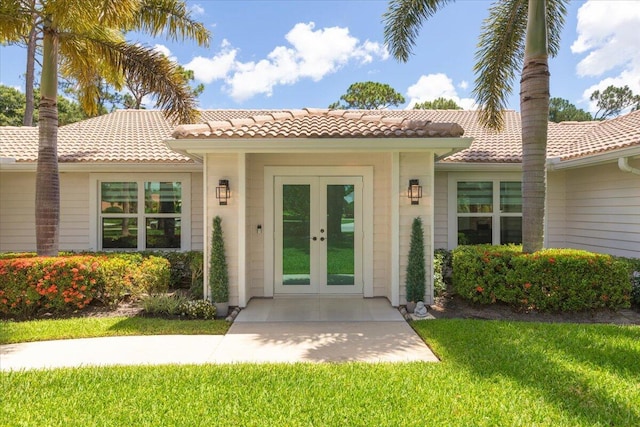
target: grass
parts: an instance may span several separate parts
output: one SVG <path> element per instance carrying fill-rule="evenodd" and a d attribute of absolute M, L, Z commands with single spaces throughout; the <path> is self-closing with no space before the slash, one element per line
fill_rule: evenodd
<path fill-rule="evenodd" d="M 20 322 L 0 321 L 0 344 L 61 339 L 97 337 L 135 335 L 171 335 L 180 334 L 184 335 L 205 334 L 219 335 L 227 332 L 229 325 L 225 320 L 170 320 L 158 318 L 128 317 L 114 317 L 96 318 L 95 317 L 49 320 L 39 320 Z"/>
<path fill-rule="evenodd" d="M 312 426 L 376 425 L 385 426 L 405 425 L 412 426 L 628 426 L 640 424 L 640 327 L 628 326 L 481 321 L 454 319 L 414 322 L 414 327 L 441 359 L 442 363 L 362 364 L 227 365 L 85 368 L 1 373 L 4 395 L 0 411 L 0 424 L 34 426 L 135 425 L 140 426 L 173 425 Z"/>

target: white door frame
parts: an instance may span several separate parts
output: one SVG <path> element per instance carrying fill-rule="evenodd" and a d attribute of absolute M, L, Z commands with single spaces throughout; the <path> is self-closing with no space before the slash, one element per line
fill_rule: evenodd
<path fill-rule="evenodd" d="M 265 166 L 264 171 L 264 297 L 274 297 L 275 258 L 274 252 L 275 242 L 275 176 L 324 177 L 362 177 L 363 186 L 362 191 L 362 264 L 361 270 L 363 287 L 362 293 L 364 297 L 373 297 L 373 166 L 337 166 L 307 167 Z"/>

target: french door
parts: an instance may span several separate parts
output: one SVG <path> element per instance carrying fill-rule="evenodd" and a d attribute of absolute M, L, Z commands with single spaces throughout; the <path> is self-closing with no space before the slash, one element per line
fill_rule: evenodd
<path fill-rule="evenodd" d="M 339 294 L 362 294 L 363 289 L 362 266 L 362 196 L 363 178 L 358 176 L 275 176 L 274 231 L 274 292 L 281 294 L 311 294 L 316 293 Z"/>

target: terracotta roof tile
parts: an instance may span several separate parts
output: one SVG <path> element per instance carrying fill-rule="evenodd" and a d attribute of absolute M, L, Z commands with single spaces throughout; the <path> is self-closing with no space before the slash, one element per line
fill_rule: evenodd
<path fill-rule="evenodd" d="M 176 139 L 190 138 L 201 138 L 205 139 L 220 138 L 373 138 L 392 137 L 396 138 L 427 137 L 459 137 L 464 133 L 463 129 L 455 123 L 433 123 L 428 120 L 414 120 L 402 117 L 387 117 L 386 112 L 356 111 L 345 110 L 331 111 L 324 109 L 306 109 L 302 110 L 291 110 L 289 116 L 285 113 L 272 114 L 272 120 L 267 120 L 267 116 L 259 114 L 260 120 L 249 117 L 240 120 L 232 119 L 228 121 L 208 122 L 211 132 L 203 129 L 201 125 L 181 125 L 172 133 Z"/>
<path fill-rule="evenodd" d="M 201 124 L 181 126 L 175 129 L 185 131 L 183 138 L 283 138 L 287 137 L 306 138 L 355 138 L 459 136 L 464 128 L 464 136 L 475 138 L 471 147 L 447 157 L 443 162 L 518 163 L 522 158 L 519 112 L 505 111 L 505 130 L 499 133 L 488 130 L 479 125 L 476 111 L 450 110 L 394 110 L 370 111 L 306 109 L 298 110 L 201 110 Z M 171 136 L 173 128 L 160 111 L 148 110 L 122 110 L 59 128 L 58 149 L 61 162 L 140 162 L 184 163 L 194 161 L 170 150 L 162 142 Z M 575 158 L 633 146 L 640 146 L 640 111 L 603 122 L 579 122 L 549 123 L 548 142 L 548 157 Z M 0 158 L 7 157 L 20 162 L 33 162 L 37 161 L 38 129 L 33 127 L 0 127 Z"/>

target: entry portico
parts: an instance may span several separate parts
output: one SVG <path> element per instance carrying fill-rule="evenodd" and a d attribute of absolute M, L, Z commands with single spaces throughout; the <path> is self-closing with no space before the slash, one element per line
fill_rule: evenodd
<path fill-rule="evenodd" d="M 203 161 L 205 242 L 210 241 L 212 220 L 216 215 L 222 218 L 230 282 L 230 304 L 242 307 L 253 297 L 276 297 L 284 295 L 354 295 L 364 297 L 385 297 L 395 306 L 405 302 L 404 279 L 412 219 L 420 215 L 424 223 L 427 260 L 427 303 L 432 301 L 433 206 L 434 164 L 436 157 L 468 147 L 472 139 L 462 137 L 462 128 L 454 123 L 437 123 L 385 116 L 384 111 L 372 113 L 304 109 L 177 127 L 167 145 L 174 150 Z M 423 195 L 414 205 L 408 197 L 409 180 L 417 180 Z M 217 196 L 215 191 L 227 182 L 230 192 L 225 206 Z M 205 260 L 208 260 L 209 244 L 205 244 Z"/>

